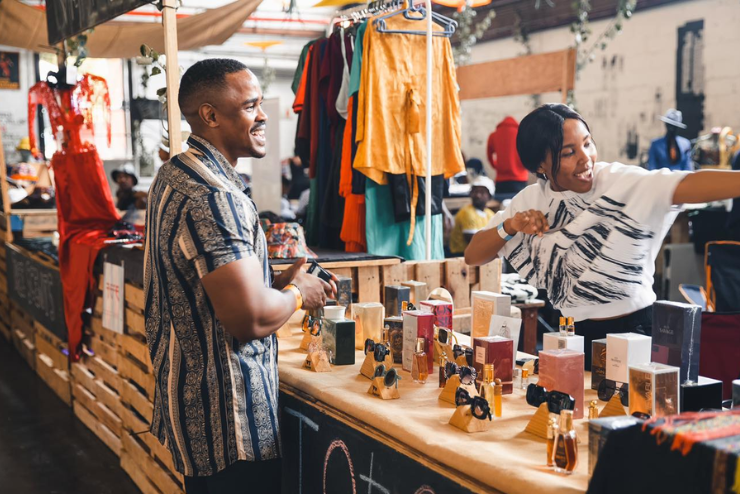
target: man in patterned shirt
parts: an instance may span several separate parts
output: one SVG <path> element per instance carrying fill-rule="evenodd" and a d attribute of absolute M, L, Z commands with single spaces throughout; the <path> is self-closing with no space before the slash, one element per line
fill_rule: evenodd
<path fill-rule="evenodd" d="M 212 58 L 196 63 L 183 75 L 179 95 L 179 104 L 192 130 L 188 151 L 176 156 L 163 165 L 152 185 L 147 218 L 147 241 L 145 263 L 146 331 L 156 385 L 151 431 L 171 451 L 176 468 L 184 475 L 187 494 L 270 493 L 280 492 L 280 439 L 278 419 L 277 339 L 274 334 L 298 308 L 320 308 L 337 288 L 300 270 L 305 258 L 271 281 L 265 240 L 254 204 L 244 192 L 245 185 L 234 169 L 239 157 L 264 157 L 266 116 L 262 109 L 262 93 L 257 79 L 240 61 Z"/>

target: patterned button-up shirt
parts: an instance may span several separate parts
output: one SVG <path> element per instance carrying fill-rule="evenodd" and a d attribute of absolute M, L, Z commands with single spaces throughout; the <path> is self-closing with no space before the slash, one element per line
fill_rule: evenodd
<path fill-rule="evenodd" d="M 254 203 L 244 193 L 245 184 L 222 154 L 201 137 L 190 136 L 188 151 L 178 155 L 162 166 L 151 187 L 147 217 L 147 239 L 145 263 L 146 329 L 156 386 L 151 432 L 171 451 L 176 469 L 187 476 L 210 476 L 239 460 L 257 461 L 279 457 L 277 340 L 275 336 L 240 343 L 226 332 L 216 316 L 201 281 L 202 277 L 228 263 L 254 255 L 261 261 L 266 287 L 270 284 L 265 241 Z"/>

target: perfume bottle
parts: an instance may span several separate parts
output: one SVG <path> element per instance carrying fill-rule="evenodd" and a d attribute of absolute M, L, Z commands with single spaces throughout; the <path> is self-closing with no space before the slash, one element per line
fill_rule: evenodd
<path fill-rule="evenodd" d="M 444 388 L 447 382 L 447 378 L 445 370 L 447 361 L 446 354 L 441 354 L 439 361 L 439 388 Z"/>
<path fill-rule="evenodd" d="M 417 338 L 416 345 L 416 350 L 413 356 L 412 367 L 412 379 L 416 382 L 423 384 L 425 383 L 428 377 L 428 370 L 427 356 L 424 350 L 425 346 L 425 338 Z"/>
<path fill-rule="evenodd" d="M 554 467 L 553 459 L 553 455 L 555 440 L 557 434 L 558 428 L 557 422 L 555 418 L 550 418 L 548 422 L 547 435 L 547 461 L 546 463 L 548 467 Z"/>
<path fill-rule="evenodd" d="M 495 393 L 494 386 L 494 368 L 493 364 L 484 364 L 483 375 L 483 382 L 480 387 L 479 395 L 487 401 L 490 410 L 493 410 L 494 406 L 494 397 Z"/>
<path fill-rule="evenodd" d="M 597 406 L 598 402 L 596 400 L 592 400 L 589 405 L 588 418 L 589 420 L 596 419 L 598 418 L 599 414 Z"/>
<path fill-rule="evenodd" d="M 560 317 L 559 320 L 559 332 L 560 336 L 566 336 L 567 334 L 566 319 L 565 317 Z"/>
<path fill-rule="evenodd" d="M 567 319 L 567 323 L 566 332 L 567 336 L 574 336 L 575 334 L 575 329 L 574 318 L 572 317 L 568 317 Z"/>
<path fill-rule="evenodd" d="M 383 344 L 387 347 L 390 358 L 390 362 L 394 362 L 394 355 L 391 344 L 390 339 L 390 327 L 387 325 L 385 325 L 382 334 L 382 340 Z"/>
<path fill-rule="evenodd" d="M 527 390 L 529 383 L 529 370 L 523 367 L 522 372 L 521 385 L 521 389 Z"/>
<path fill-rule="evenodd" d="M 502 403 L 503 387 L 501 379 L 496 378 L 494 381 L 494 417 L 498 418 L 502 417 Z"/>
<path fill-rule="evenodd" d="M 516 389 L 521 389 L 522 387 L 522 369 L 518 368 L 514 368 L 513 371 L 513 388 Z"/>
<path fill-rule="evenodd" d="M 553 456 L 554 468 L 556 472 L 570 474 L 575 470 L 578 462 L 578 458 L 577 439 L 576 432 L 573 426 L 573 410 L 562 410 L 560 416 L 560 424 L 559 429 L 555 437 Z"/>

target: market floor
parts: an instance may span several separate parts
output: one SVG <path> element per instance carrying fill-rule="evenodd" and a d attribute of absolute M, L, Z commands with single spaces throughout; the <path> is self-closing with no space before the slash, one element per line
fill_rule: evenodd
<path fill-rule="evenodd" d="M 0 492 L 23 494 L 141 494 L 137 488 L 120 466 L 119 458 L 112 452 L 74 416 L 72 409 L 66 406 L 25 363 L 9 342 L 0 337 Z"/>

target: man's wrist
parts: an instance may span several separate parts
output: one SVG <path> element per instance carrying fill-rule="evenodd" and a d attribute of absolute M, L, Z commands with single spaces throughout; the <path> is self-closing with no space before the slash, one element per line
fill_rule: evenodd
<path fill-rule="evenodd" d="M 301 292 L 297 285 L 291 283 L 287 285 L 283 291 L 292 293 L 295 298 L 296 306 L 296 311 L 301 310 L 303 306 L 303 297 Z"/>
<path fill-rule="evenodd" d="M 507 235 L 513 236 L 517 234 L 518 233 L 520 233 L 514 229 L 511 225 L 511 221 L 512 220 L 508 219 L 503 222 L 503 228 Z"/>

